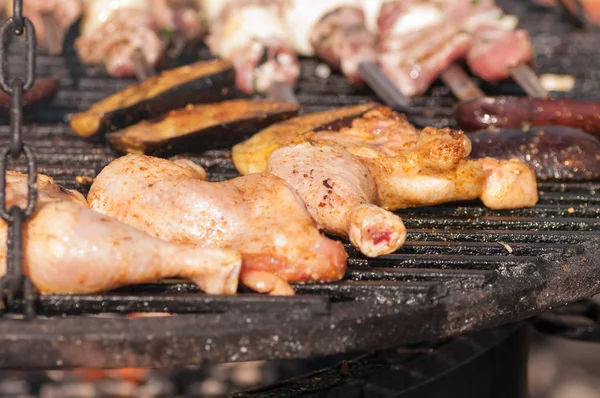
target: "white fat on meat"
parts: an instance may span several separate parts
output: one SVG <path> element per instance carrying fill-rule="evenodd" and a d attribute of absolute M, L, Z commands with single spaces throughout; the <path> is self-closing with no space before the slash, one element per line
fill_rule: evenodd
<path fill-rule="evenodd" d="M 87 0 L 84 2 L 85 8 L 83 21 L 81 27 L 81 31 L 82 35 L 87 35 L 109 20 L 109 19 L 118 9 L 134 9 L 146 11 L 150 11 L 150 0 Z"/>
<path fill-rule="evenodd" d="M 233 54 L 235 50 L 247 46 L 252 40 L 256 40 L 260 41 L 272 38 L 276 38 L 285 40 L 287 36 L 281 20 L 275 11 L 271 8 L 257 5 L 253 5 L 237 9 L 230 14 L 217 37 L 217 43 L 213 43 L 211 49 L 215 53 L 224 58 L 229 58 Z"/>
<path fill-rule="evenodd" d="M 379 16 L 382 5 L 391 0 L 362 0 L 362 6 L 365 17 L 366 26 L 371 32 L 376 33 L 378 29 L 377 21 Z"/>
<path fill-rule="evenodd" d="M 210 24 L 214 23 L 218 18 L 221 13 L 225 7 L 231 0 L 196 0 L 202 11 L 203 16 L 208 22 Z"/>
<path fill-rule="evenodd" d="M 357 7 L 361 8 L 364 0 L 290 0 L 286 2 L 285 11 L 285 24 L 288 29 L 288 33 L 291 43 L 298 54 L 305 56 L 314 56 L 315 52 L 310 39 L 312 31 L 314 30 L 316 24 L 327 14 L 341 7 Z"/>
<path fill-rule="evenodd" d="M 427 2 L 412 4 L 409 11 L 396 20 L 397 21 L 390 32 L 391 35 L 401 35 L 425 28 L 436 24 L 440 24 L 443 22 L 444 16 L 443 12 L 437 5 Z"/>

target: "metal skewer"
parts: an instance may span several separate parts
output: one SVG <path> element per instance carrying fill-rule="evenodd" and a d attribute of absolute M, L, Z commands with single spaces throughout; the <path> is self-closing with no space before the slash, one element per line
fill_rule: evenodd
<path fill-rule="evenodd" d="M 132 59 L 137 78 L 141 81 L 148 79 L 156 74 L 154 68 L 149 65 L 141 49 L 137 48 L 132 55 Z"/>
<path fill-rule="evenodd" d="M 53 12 L 41 12 L 41 18 L 44 28 L 46 45 L 48 49 L 48 53 L 51 55 L 57 55 L 62 53 L 64 36 L 58 20 Z"/>
<path fill-rule="evenodd" d="M 271 98 L 279 100 L 291 102 L 296 104 L 300 104 L 293 90 L 293 87 L 291 87 L 287 84 L 283 82 L 275 82 L 268 88 L 268 94 Z"/>
<path fill-rule="evenodd" d="M 478 87 L 460 66 L 453 62 L 440 76 L 440 78 L 444 83 L 460 101 L 484 97 L 485 93 Z"/>
<path fill-rule="evenodd" d="M 520 65 L 511 69 L 511 76 L 517 83 L 527 94 L 529 97 L 542 99 L 548 97 L 548 93 L 541 85 L 539 81 L 538 77 L 529 66 L 525 64 Z"/>
<path fill-rule="evenodd" d="M 377 64 L 372 62 L 363 62 L 359 64 L 359 72 L 362 78 L 367 84 L 385 104 L 394 109 L 406 109 L 410 104 L 410 100 L 400 92 L 381 70 Z"/>

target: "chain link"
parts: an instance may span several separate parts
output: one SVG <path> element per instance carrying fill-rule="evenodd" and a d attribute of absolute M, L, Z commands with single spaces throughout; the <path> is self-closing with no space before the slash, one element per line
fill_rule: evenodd
<path fill-rule="evenodd" d="M 23 112 L 22 101 L 23 93 L 32 88 L 35 81 L 36 40 L 35 29 L 30 20 L 23 16 L 23 0 L 13 0 L 13 16 L 4 21 L 0 25 L 0 88 L 11 96 L 10 125 L 11 136 L 9 145 L 0 152 L 0 218 L 6 222 L 8 226 L 7 238 L 6 273 L 0 280 L 0 298 L 4 298 L 9 309 L 14 307 L 14 298 L 19 293 L 23 293 L 25 303 L 24 312 L 26 318 L 34 317 L 34 291 L 31 282 L 23 273 L 23 227 L 26 220 L 33 214 L 37 197 L 35 185 L 37 178 L 37 168 L 34 154 L 31 148 L 23 143 Z M 8 210 L 6 206 L 6 195 L 7 175 L 9 157 L 15 160 L 25 157 L 27 167 L 27 204 L 24 209 L 14 205 Z M 11 36 L 21 36 L 25 35 L 27 74 L 25 80 L 15 76 L 11 80 L 8 65 L 8 48 Z"/>

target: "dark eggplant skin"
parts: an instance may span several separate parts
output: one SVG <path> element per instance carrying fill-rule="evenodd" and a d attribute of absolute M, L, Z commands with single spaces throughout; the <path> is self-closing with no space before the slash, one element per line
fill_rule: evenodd
<path fill-rule="evenodd" d="M 520 128 L 525 125 L 538 126 L 556 125 L 567 126 L 580 129 L 600 138 L 600 102 L 579 101 L 562 99 L 558 100 L 546 99 L 536 99 L 524 97 L 505 97 L 487 97 L 461 102 L 457 110 L 457 120 L 461 129 L 472 131 L 483 129 L 493 126 L 499 128 Z"/>
<path fill-rule="evenodd" d="M 40 78 L 36 79 L 32 88 L 23 94 L 22 102 L 23 108 L 25 112 L 31 112 L 51 102 L 55 98 L 60 86 L 59 78 L 55 77 L 51 77 L 47 78 Z M 0 92 L 0 117 L 3 119 L 8 119 L 11 105 L 11 100 L 9 96 L 3 92 Z"/>
<path fill-rule="evenodd" d="M 493 129 L 466 134 L 472 142 L 471 157 L 475 158 L 492 157 L 502 159 L 518 158 L 534 169 L 537 177 L 542 180 L 552 179 L 563 180 L 587 180 L 600 178 L 600 140 L 593 136 L 578 129 L 562 126 L 538 126 L 526 131 L 518 129 Z"/>
<path fill-rule="evenodd" d="M 86 111 L 73 115 L 70 122 L 72 130 L 77 134 L 84 137 L 115 131 L 174 109 L 178 109 L 190 104 L 198 104 L 212 102 L 233 97 L 237 94 L 235 87 L 235 70 L 229 62 L 219 60 L 200 62 L 165 71 L 158 75 L 127 88 L 97 103 Z"/>
<path fill-rule="evenodd" d="M 157 119 L 143 121 L 127 128 L 106 135 L 113 148 L 120 152 L 161 155 L 171 155 L 176 153 L 227 147 L 246 138 L 251 134 L 269 125 L 294 116 L 298 113 L 298 106 L 291 102 L 272 100 L 235 99 L 211 104 L 190 105 L 185 108 L 172 111 Z"/>

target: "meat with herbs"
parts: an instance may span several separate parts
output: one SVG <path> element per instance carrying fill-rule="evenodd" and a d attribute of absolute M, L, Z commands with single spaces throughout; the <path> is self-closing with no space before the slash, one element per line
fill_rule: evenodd
<path fill-rule="evenodd" d="M 526 131 L 514 129 L 486 130 L 468 134 L 473 146 L 471 157 L 478 158 L 488 156 L 501 159 L 517 158 L 530 166 L 535 172 L 537 177 L 543 179 L 586 180 L 600 178 L 600 140 L 580 130 L 561 126 L 539 126 Z"/>
<path fill-rule="evenodd" d="M 341 243 L 328 239 L 320 233 L 301 199 L 290 186 L 278 177 L 264 174 L 254 174 L 219 183 L 205 182 L 196 172 L 167 160 L 140 155 L 128 155 L 112 161 L 96 178 L 87 198 L 92 209 L 118 219 L 163 240 L 190 243 L 213 248 L 232 248 L 241 252 L 243 256 L 241 282 L 256 291 L 288 296 L 294 292 L 287 282 L 313 282 L 338 280 L 344 276 L 347 255 Z"/>

